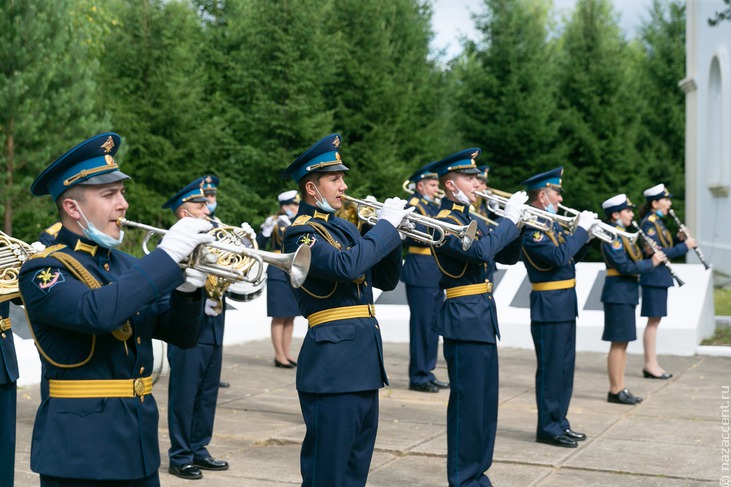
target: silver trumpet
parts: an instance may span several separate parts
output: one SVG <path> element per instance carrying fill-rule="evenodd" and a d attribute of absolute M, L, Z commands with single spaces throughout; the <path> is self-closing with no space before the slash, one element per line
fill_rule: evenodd
<path fill-rule="evenodd" d="M 600 221 L 592 226 L 589 230 L 590 235 L 610 244 L 620 238 L 626 238 L 631 244 L 635 244 L 640 235 L 639 233 L 632 233 L 621 230 L 604 222 Z"/>
<path fill-rule="evenodd" d="M 461 239 L 464 252 L 469 249 L 475 237 L 477 229 L 477 221 L 472 221 L 467 225 L 463 226 L 451 224 L 412 212 L 406 216 L 406 220 L 411 223 L 421 225 L 434 231 L 434 234 L 406 226 L 398 227 L 399 232 L 408 237 L 420 242 L 437 247 L 443 245 L 448 235 L 453 235 Z M 343 194 L 340 199 L 354 203 L 357 208 L 358 217 L 367 224 L 376 225 L 379 213 L 383 206 L 382 202 L 356 199 Z"/>
<path fill-rule="evenodd" d="M 225 226 L 212 229 L 209 233 L 219 240 L 197 247 L 187 259 L 180 263 L 181 268 L 190 267 L 220 279 L 229 284 L 240 282 L 247 282 L 258 283 L 262 281 L 263 267 L 264 262 L 283 270 L 289 274 L 292 287 L 296 288 L 301 286 L 305 280 L 310 267 L 311 259 L 311 252 L 309 246 L 300 246 L 295 252 L 284 254 L 269 252 L 243 246 L 242 231 L 236 232 L 237 227 L 230 227 Z M 147 243 L 153 234 L 164 235 L 169 231 L 163 229 L 132 221 L 125 218 L 119 218 L 117 222 L 119 226 L 142 229 L 148 232 L 143 243 L 143 250 L 148 253 Z"/>
<path fill-rule="evenodd" d="M 520 219 L 518 225 L 519 227 L 526 226 L 547 232 L 552 229 L 552 222 L 556 222 L 570 232 L 574 231 L 578 223 L 578 211 L 575 216 L 555 214 L 524 203 L 522 206 Z M 497 194 L 496 190 L 493 189 L 488 191 L 476 191 L 475 195 L 488 201 L 488 203 L 492 202 L 493 211 L 500 216 L 504 216 L 505 212 L 505 208 L 510 198 Z"/>

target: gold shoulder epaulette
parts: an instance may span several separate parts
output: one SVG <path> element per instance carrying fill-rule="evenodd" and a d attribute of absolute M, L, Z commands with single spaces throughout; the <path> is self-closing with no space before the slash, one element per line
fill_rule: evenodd
<path fill-rule="evenodd" d="M 312 218 L 310 215 L 299 215 L 292 224 L 292 226 L 296 226 L 303 225 Z"/>
<path fill-rule="evenodd" d="M 653 214 L 648 217 L 648 221 L 652 222 L 654 224 L 657 219 L 657 215 L 655 214 Z"/>
<path fill-rule="evenodd" d="M 451 213 L 451 210 L 447 209 L 443 209 L 445 210 L 442 210 L 437 214 L 435 218 L 444 218 L 448 217 Z"/>
<path fill-rule="evenodd" d="M 409 200 L 408 204 L 412 206 L 416 206 L 419 202 L 419 198 L 415 197 L 413 197 Z"/>
<path fill-rule="evenodd" d="M 51 254 L 52 253 L 62 249 L 66 247 L 66 245 L 62 244 L 58 244 L 48 247 L 44 250 L 35 254 L 31 257 L 31 259 L 40 258 L 44 258 Z"/>
<path fill-rule="evenodd" d="M 55 237 L 57 236 L 59 232 L 62 227 L 62 223 L 61 222 L 57 222 L 45 229 L 45 232 Z"/>

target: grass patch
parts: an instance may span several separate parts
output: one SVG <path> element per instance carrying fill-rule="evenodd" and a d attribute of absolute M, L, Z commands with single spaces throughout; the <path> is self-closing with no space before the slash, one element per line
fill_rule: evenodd
<path fill-rule="evenodd" d="M 717 328 L 712 336 L 702 341 L 701 345 L 727 346 L 731 345 L 731 328 L 727 328 Z"/>
<path fill-rule="evenodd" d="M 731 289 L 723 289 L 715 288 L 714 291 L 714 295 L 715 315 L 720 316 L 731 316 Z"/>

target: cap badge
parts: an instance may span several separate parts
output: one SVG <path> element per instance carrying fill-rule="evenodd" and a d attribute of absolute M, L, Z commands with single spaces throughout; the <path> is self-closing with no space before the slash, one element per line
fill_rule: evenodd
<path fill-rule="evenodd" d="M 105 153 L 109 154 L 111 152 L 115 145 L 112 136 L 109 136 L 105 142 L 101 146 L 101 148 L 105 149 Z"/>

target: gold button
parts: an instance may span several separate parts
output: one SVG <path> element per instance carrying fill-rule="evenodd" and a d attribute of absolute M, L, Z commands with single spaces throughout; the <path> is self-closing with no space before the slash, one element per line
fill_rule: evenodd
<path fill-rule="evenodd" d="M 145 369 L 144 370 L 144 366 L 140 368 L 140 374 L 143 374 Z"/>
<path fill-rule="evenodd" d="M 104 265 L 103 266 L 106 271 L 109 271 L 110 267 L 108 263 L 104 263 Z"/>
<path fill-rule="evenodd" d="M 3 332 L 1 335 L 1 336 L 4 340 L 6 338 L 6 334 Z"/>
<path fill-rule="evenodd" d="M 135 395 L 140 396 L 144 394 L 145 390 L 144 381 L 140 378 L 136 378 L 133 383 L 134 391 Z"/>
<path fill-rule="evenodd" d="M 138 336 L 137 339 L 137 344 L 141 344 L 141 337 Z"/>
<path fill-rule="evenodd" d="M 134 315 L 139 316 L 140 314 L 140 312 L 136 312 L 136 314 Z"/>

